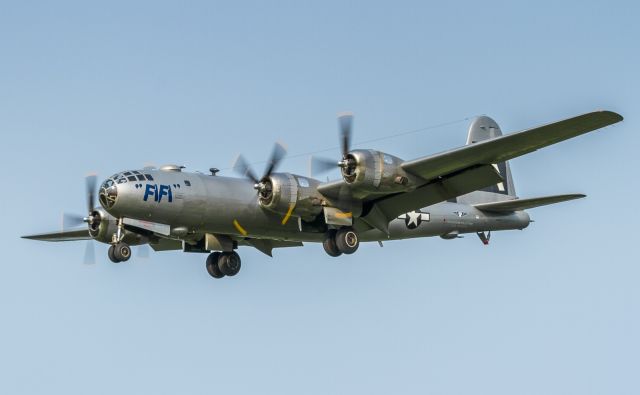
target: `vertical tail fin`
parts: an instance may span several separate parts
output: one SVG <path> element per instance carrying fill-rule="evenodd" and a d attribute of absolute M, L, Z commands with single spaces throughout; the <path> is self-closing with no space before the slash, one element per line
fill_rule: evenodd
<path fill-rule="evenodd" d="M 494 185 L 492 185 L 481 190 L 473 192 L 458 198 L 457 201 L 471 204 L 484 203 L 497 201 L 510 200 L 516 197 L 514 185 L 510 168 L 508 161 L 497 163 L 493 165 L 505 181 Z M 494 120 L 486 116 L 479 116 L 474 119 L 470 125 L 466 144 L 469 145 L 482 141 L 495 138 L 502 135 L 500 128 Z"/>

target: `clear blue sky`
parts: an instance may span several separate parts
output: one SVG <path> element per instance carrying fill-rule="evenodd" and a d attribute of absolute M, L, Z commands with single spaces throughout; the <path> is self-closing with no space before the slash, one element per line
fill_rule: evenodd
<path fill-rule="evenodd" d="M 640 300 L 638 256 L 638 134 L 640 50 L 637 2 L 398 2 L 383 4 L 372 2 L 106 2 L 17 2 L 0 5 L 0 158 L 3 174 L 0 282 L 0 394 L 176 394 L 329 394 L 334 393 L 401 394 L 639 394 Z M 327 256 L 319 245 L 281 251 L 272 260 L 251 249 L 242 250 L 243 270 L 237 278 L 214 281 L 205 272 L 203 255 L 167 252 L 121 264 L 107 263 L 105 246 L 98 246 L 98 265 L 82 266 L 84 243 L 48 244 L 18 239 L 21 234 L 59 229 L 61 212 L 84 212 L 83 177 L 92 170 L 103 176 L 147 164 L 177 163 L 202 172 L 213 166 L 227 169 L 240 151 L 256 162 L 265 159 L 274 140 L 283 140 L 293 154 L 337 146 L 336 112 L 354 111 L 356 142 L 487 113 L 495 119 L 507 133 L 600 108 L 621 112 L 624 123 L 511 161 L 517 190 L 520 196 L 584 192 L 588 199 L 529 211 L 535 222 L 525 231 L 495 233 L 488 248 L 473 236 L 447 242 L 438 238 L 365 245 L 355 255 L 336 260 Z M 382 142 L 374 146 L 408 159 L 464 144 L 468 120 L 448 126 Z M 286 160 L 282 170 L 306 172 L 307 157 Z"/>

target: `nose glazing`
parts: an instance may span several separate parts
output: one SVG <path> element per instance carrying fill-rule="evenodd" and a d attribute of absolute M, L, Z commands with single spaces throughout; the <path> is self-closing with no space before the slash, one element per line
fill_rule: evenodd
<path fill-rule="evenodd" d="M 105 209 L 109 209 L 115 204 L 117 197 L 117 185 L 115 179 L 109 178 L 101 185 L 99 194 L 99 198 L 100 202 Z"/>

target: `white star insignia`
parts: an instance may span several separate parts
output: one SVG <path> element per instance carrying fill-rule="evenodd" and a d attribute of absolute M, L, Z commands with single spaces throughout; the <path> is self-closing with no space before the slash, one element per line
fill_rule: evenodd
<path fill-rule="evenodd" d="M 420 219 L 421 221 L 421 213 L 414 211 L 407 213 L 408 219 L 407 225 L 414 225 L 417 227 L 419 224 Z"/>

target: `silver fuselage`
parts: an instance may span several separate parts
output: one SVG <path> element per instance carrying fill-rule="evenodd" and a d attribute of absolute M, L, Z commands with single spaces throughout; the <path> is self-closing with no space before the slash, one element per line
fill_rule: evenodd
<path fill-rule="evenodd" d="M 116 184 L 117 196 L 110 207 L 103 205 L 110 214 L 117 218 L 128 218 L 168 225 L 171 230 L 171 236 L 182 239 L 197 238 L 206 233 L 234 236 L 239 238 L 246 237 L 307 242 L 321 242 L 324 238 L 324 232 L 308 231 L 299 218 L 293 217 L 283 222 L 283 215 L 269 211 L 260 206 L 252 182 L 245 179 L 206 175 L 179 171 L 141 170 L 140 172 L 152 179 L 130 181 Z M 389 226 L 389 234 L 373 229 L 361 233 L 361 241 L 389 240 L 435 236 L 453 237 L 457 234 L 496 230 L 522 229 L 528 226 L 530 220 L 528 214 L 522 211 L 505 214 L 494 214 L 481 211 L 470 205 L 450 202 L 442 202 L 392 220 Z"/>

